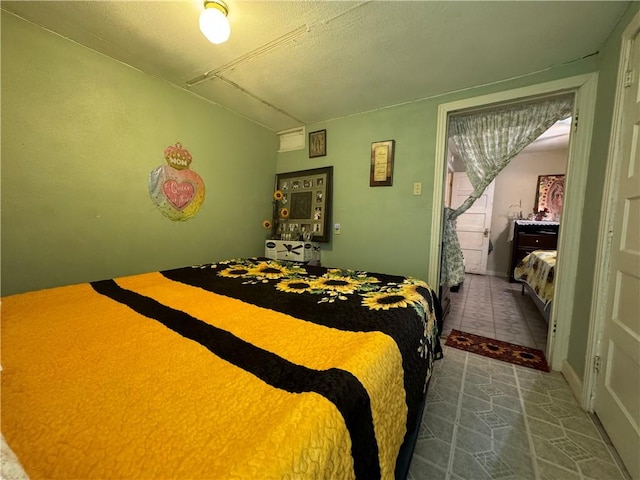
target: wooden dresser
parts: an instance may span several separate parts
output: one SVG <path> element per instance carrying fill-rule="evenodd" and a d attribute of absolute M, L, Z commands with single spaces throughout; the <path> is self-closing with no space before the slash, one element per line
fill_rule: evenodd
<path fill-rule="evenodd" d="M 515 267 L 526 255 L 535 250 L 553 250 L 557 249 L 557 243 L 559 226 L 559 222 L 550 222 L 519 220 L 515 220 L 513 227 L 512 246 L 510 264 L 508 273 L 510 282 L 515 282 L 513 275 Z"/>

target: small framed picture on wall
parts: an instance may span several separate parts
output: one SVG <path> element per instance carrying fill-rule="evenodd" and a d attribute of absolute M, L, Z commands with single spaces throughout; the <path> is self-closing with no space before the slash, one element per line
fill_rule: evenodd
<path fill-rule="evenodd" d="M 326 156 L 327 147 L 326 142 L 326 130 L 318 130 L 320 131 L 310 132 L 309 135 L 309 157 L 312 158 L 317 157 Z"/>
<path fill-rule="evenodd" d="M 392 186 L 393 180 L 394 154 L 395 144 L 394 140 L 372 142 L 371 148 L 370 186 Z"/>

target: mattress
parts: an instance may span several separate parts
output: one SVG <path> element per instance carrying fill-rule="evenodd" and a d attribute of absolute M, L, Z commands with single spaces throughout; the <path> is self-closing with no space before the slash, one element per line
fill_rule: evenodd
<path fill-rule="evenodd" d="M 516 267 L 514 271 L 514 278 L 519 281 L 526 283 L 546 306 L 553 300 L 555 271 L 557 256 L 557 250 L 535 250 L 526 256 Z"/>
<path fill-rule="evenodd" d="M 419 279 L 250 258 L 233 260 L 26 293 L 2 298 L 2 434 L 31 478 L 174 478 L 392 478 L 400 447 L 416 422 L 435 358 L 442 356 L 438 340 L 439 306 L 433 290 Z"/>

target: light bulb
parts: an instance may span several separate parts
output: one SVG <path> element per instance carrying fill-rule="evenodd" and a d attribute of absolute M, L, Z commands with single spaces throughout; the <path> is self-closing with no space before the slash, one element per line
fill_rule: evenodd
<path fill-rule="evenodd" d="M 230 26 L 226 16 L 220 9 L 213 7 L 208 7 L 202 12 L 199 19 L 200 30 L 211 43 L 217 44 L 224 43 L 230 36 Z"/>

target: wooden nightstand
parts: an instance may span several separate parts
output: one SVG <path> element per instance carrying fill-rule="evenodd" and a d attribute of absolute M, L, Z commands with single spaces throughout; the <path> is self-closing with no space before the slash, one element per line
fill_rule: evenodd
<path fill-rule="evenodd" d="M 559 227 L 559 222 L 551 222 L 515 220 L 514 231 L 512 242 L 511 259 L 508 273 L 510 282 L 516 282 L 513 276 L 514 270 L 517 265 L 526 255 L 535 250 L 556 250 Z"/>

